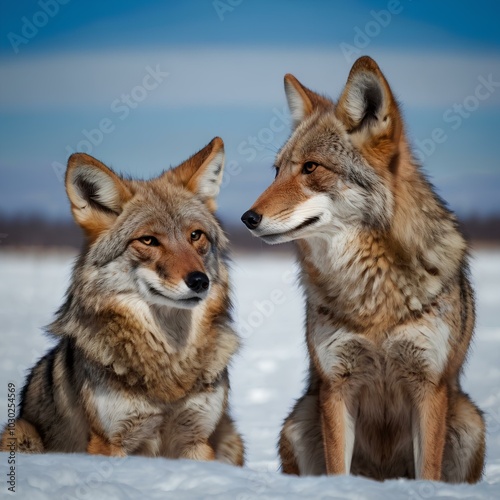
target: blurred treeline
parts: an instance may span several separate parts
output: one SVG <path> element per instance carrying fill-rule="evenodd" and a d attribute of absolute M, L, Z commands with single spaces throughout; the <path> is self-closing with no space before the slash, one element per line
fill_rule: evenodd
<path fill-rule="evenodd" d="M 0 216 L 0 249 L 8 247 L 64 247 L 76 249 L 81 248 L 84 239 L 81 229 L 71 220 L 60 220 L 56 221 L 36 216 Z M 500 244 L 500 214 L 485 217 L 471 216 L 460 220 L 461 227 L 467 238 L 474 244 Z M 239 226 L 223 224 L 232 246 L 235 250 L 250 250 L 254 249 L 269 250 L 284 250 L 283 246 L 270 246 L 251 236 L 243 225 Z"/>

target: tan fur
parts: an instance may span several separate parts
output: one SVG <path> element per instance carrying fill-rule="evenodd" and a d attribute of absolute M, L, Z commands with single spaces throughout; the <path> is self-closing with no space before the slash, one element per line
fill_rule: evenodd
<path fill-rule="evenodd" d="M 310 98 L 314 93 L 287 75 L 284 84 L 294 114 L 301 117 L 291 137 L 276 157 L 277 178 L 242 218 L 249 228 L 270 244 L 296 240 L 306 303 L 306 338 L 310 361 L 309 387 L 286 420 L 279 440 L 283 471 L 294 474 L 359 474 L 381 480 L 395 476 L 455 482 L 475 482 L 480 479 L 484 462 L 485 430 L 482 414 L 462 391 L 459 380 L 474 328 L 474 298 L 468 277 L 467 248 L 453 215 L 444 207 L 413 160 L 397 104 L 385 77 L 373 60 L 365 56 L 355 63 L 337 104 L 322 97 Z M 281 196 L 284 184 L 295 191 Z M 259 224 L 245 222 L 249 213 Z"/>
<path fill-rule="evenodd" d="M 213 213 L 222 175 L 224 152 L 222 139 L 216 139 L 184 163 L 149 181 L 123 179 L 96 159 L 83 154 L 75 154 L 69 159 L 66 181 L 73 214 L 88 236 L 88 243 L 75 267 L 66 301 L 48 330 L 59 342 L 32 370 L 25 385 L 17 426 L 21 451 L 84 452 L 112 456 L 139 455 L 200 460 L 218 460 L 241 466 L 244 460 L 244 444 L 229 414 L 229 363 L 239 347 L 239 340 L 232 326 L 228 267 L 225 260 L 227 240 Z M 204 288 L 189 284 L 192 274 L 205 281 Z"/>
<path fill-rule="evenodd" d="M 33 425 L 23 419 L 17 419 L 14 428 L 10 428 L 6 426 L 1 436 L 0 443 L 0 451 L 8 452 L 43 453 L 44 451 L 44 447 L 40 437 Z"/>
<path fill-rule="evenodd" d="M 82 154 L 80 155 L 76 154 L 71 156 L 68 161 L 68 167 L 66 171 L 65 180 L 69 198 L 71 203 L 71 209 L 77 223 L 81 225 L 84 230 L 89 241 L 92 242 L 114 222 L 116 214 L 96 211 L 92 211 L 92 217 L 88 217 L 89 208 L 79 197 L 75 196 L 75 190 L 71 178 L 74 171 L 82 161 L 110 176 L 113 181 L 120 199 L 121 204 L 126 203 L 131 197 L 131 193 L 124 182 L 118 176 L 99 161 L 89 155 Z"/>
<path fill-rule="evenodd" d="M 281 459 L 281 468 L 283 473 L 293 475 L 300 475 L 299 467 L 295 456 L 295 452 L 293 447 L 290 441 L 286 437 L 287 427 L 291 426 L 290 421 L 286 422 L 281 434 L 279 442 L 279 452 Z"/>
<path fill-rule="evenodd" d="M 108 442 L 102 437 L 98 435 L 93 432 L 91 432 L 90 438 L 87 447 L 87 453 L 97 455 L 113 456 L 122 457 L 126 456 L 126 452 L 120 447 L 112 444 Z"/>
<path fill-rule="evenodd" d="M 244 464 L 244 459 L 242 451 L 243 449 L 243 442 L 241 437 L 235 430 L 233 421 L 226 413 L 221 419 L 216 429 L 209 439 L 209 444 L 216 452 L 216 459 L 223 462 L 240 466 Z"/>
<path fill-rule="evenodd" d="M 321 418 L 323 441 L 323 445 L 325 453 L 326 470 L 328 474 L 346 474 L 346 465 L 344 459 L 344 450 L 346 446 L 345 437 L 346 433 L 344 420 L 345 402 L 342 397 L 340 391 L 330 387 L 327 382 L 321 385 L 319 398 L 321 410 Z"/>
<path fill-rule="evenodd" d="M 217 137 L 212 141 L 210 149 L 205 148 L 188 159 L 183 165 L 183 169 L 175 170 L 171 170 L 166 173 L 164 180 L 177 183 L 184 186 L 192 192 L 196 192 L 199 188 L 200 178 L 203 175 L 205 168 L 216 155 L 222 151 L 224 146 L 221 138 Z M 205 201 L 209 209 L 214 213 L 216 209 L 216 199 L 212 197 Z M 203 165 L 200 169 L 200 164 Z"/>

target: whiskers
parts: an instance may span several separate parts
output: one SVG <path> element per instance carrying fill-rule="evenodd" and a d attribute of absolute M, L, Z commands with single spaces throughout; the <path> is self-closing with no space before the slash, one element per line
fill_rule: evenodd
<path fill-rule="evenodd" d="M 264 145 L 264 149 L 259 156 L 259 160 L 263 162 L 269 162 L 271 165 L 273 169 L 274 167 L 274 161 L 276 156 L 279 151 L 280 147 L 272 143 L 271 143 Z"/>

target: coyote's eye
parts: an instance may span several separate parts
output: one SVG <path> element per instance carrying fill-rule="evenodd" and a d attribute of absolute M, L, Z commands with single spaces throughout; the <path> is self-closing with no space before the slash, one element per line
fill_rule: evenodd
<path fill-rule="evenodd" d="M 193 230 L 190 235 L 191 241 L 198 241 L 201 237 L 203 235 L 203 231 L 199 230 Z"/>
<path fill-rule="evenodd" d="M 318 165 L 316 163 L 312 162 L 307 162 L 303 165 L 302 172 L 304 174 L 310 174 L 315 171 Z"/>
<path fill-rule="evenodd" d="M 143 236 L 137 239 L 142 243 L 147 246 L 159 246 L 160 244 L 156 237 L 150 236 Z"/>
<path fill-rule="evenodd" d="M 276 166 L 274 167 L 275 169 L 275 178 L 278 176 L 280 168 Z"/>

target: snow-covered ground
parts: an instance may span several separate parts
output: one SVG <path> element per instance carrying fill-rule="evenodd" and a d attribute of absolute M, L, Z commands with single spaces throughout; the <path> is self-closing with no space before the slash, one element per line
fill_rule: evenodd
<path fill-rule="evenodd" d="M 398 480 L 379 483 L 361 478 L 346 477 L 298 478 L 279 475 L 276 444 L 281 424 L 293 402 L 302 392 L 306 366 L 303 332 L 303 301 L 295 282 L 295 268 L 292 257 L 287 255 L 238 256 L 233 263 L 235 314 L 244 344 L 231 369 L 233 414 L 245 439 L 247 450 L 247 465 L 242 469 L 215 463 L 201 463 L 132 457 L 121 459 L 76 455 L 16 456 L 16 494 L 18 498 L 40 499 L 225 498 L 366 498 L 373 499 L 402 498 L 421 499 L 437 497 L 458 498 L 500 498 L 500 251 L 475 252 L 472 268 L 477 291 L 478 319 L 475 340 L 465 374 L 464 387 L 485 412 L 488 425 L 488 457 L 484 482 L 474 486 Z M 14 382 L 19 393 L 27 370 L 47 349 L 49 342 L 41 333 L 41 327 L 49 322 L 55 309 L 61 304 L 71 269 L 72 257 L 65 254 L 17 254 L 0 252 L 0 424 L 7 418 L 7 383 Z M 7 494 L 7 454 L 0 454 L 0 499 Z"/>

